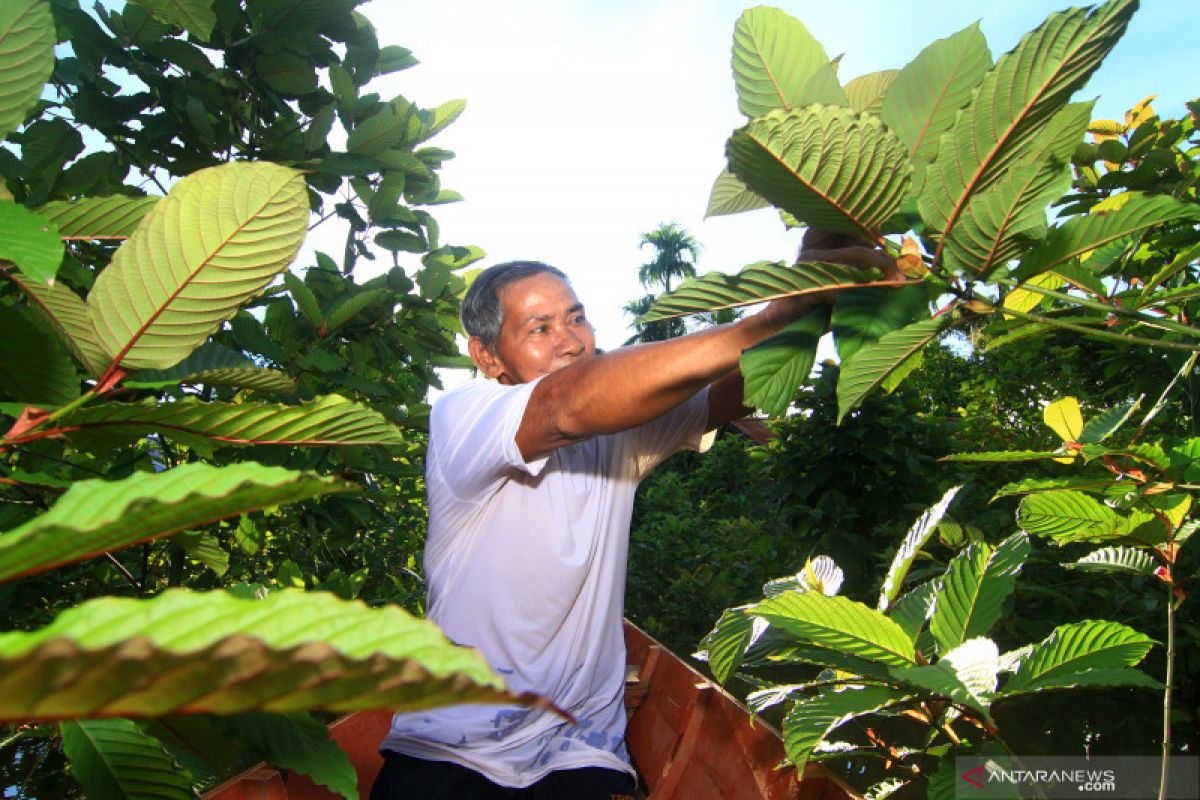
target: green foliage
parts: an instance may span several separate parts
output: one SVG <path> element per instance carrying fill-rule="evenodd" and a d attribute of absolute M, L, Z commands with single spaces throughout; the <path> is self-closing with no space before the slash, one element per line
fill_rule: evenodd
<path fill-rule="evenodd" d="M 16 748 L 22 783 L 45 795 L 74 793 L 59 751 L 90 796 L 191 795 L 239 764 L 218 746 L 206 763 L 178 733 L 189 725 L 211 743 L 230 737 L 249 752 L 304 771 L 347 797 L 357 794 L 349 764 L 308 717 L 239 716 L 249 710 L 347 709 L 384 704 L 414 708 L 471 699 L 513 702 L 482 662 L 393 604 L 420 610 L 423 587 L 415 567 L 425 525 L 420 461 L 435 366 L 460 360 L 454 339 L 462 269 L 483 255 L 479 248 L 445 245 L 426 206 L 455 199 L 437 175 L 451 154 L 428 141 L 463 112 L 462 100 L 424 109 L 402 96 L 380 97 L 371 81 L 416 63 L 408 49 L 381 45 L 355 0 L 282 5 L 271 0 L 143 0 L 83 7 L 75 0 L 19 0 L 0 12 L 0 364 L 0 606 L 10 629 L 3 633 L 5 741 Z M 300 249 L 311 227 L 342 225 L 338 258 Z M 87 717 L 167 713 L 240 715 L 168 724 Z"/>

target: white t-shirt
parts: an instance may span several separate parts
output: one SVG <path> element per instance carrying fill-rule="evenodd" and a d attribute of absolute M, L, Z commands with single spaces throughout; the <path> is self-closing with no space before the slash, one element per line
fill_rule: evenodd
<path fill-rule="evenodd" d="M 636 486 L 649 470 L 678 449 L 698 449 L 707 417 L 707 389 L 656 420 L 633 429 L 572 444 L 527 464 L 514 440 L 535 382 L 511 387 L 480 379 L 445 394 L 433 407 L 426 473 L 430 516 L 425 553 L 429 616 L 453 641 L 477 648 L 514 691 L 541 693 L 576 717 L 577 726 L 546 710 L 494 705 L 464 705 L 396 715 L 381 748 L 421 758 L 458 762 L 507 787 L 526 787 L 553 770 L 597 766 L 632 772 L 625 747 L 623 607 L 630 523 Z"/>

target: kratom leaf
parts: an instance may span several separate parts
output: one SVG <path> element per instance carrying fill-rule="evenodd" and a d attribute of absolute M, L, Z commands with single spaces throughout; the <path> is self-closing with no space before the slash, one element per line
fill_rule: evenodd
<path fill-rule="evenodd" d="M 934 612 L 930 621 L 930 630 L 943 655 L 967 641 L 986 634 L 1001 616 L 1003 603 L 1013 591 L 1016 579 L 1030 551 L 1029 539 L 1024 533 L 1018 533 L 1007 538 L 995 548 L 981 542 L 974 543 L 952 560 L 938 591 Z"/>
<path fill-rule="evenodd" d="M 316 784 L 325 787 L 349 800 L 359 800 L 358 776 L 348 757 L 330 737 L 327 725 L 306 714 L 298 713 L 283 715 L 252 712 L 228 718 L 215 718 L 216 725 L 226 731 L 229 737 L 246 745 L 272 765 L 306 775 Z"/>
<path fill-rule="evenodd" d="M 823 690 L 815 697 L 796 702 L 783 721 L 783 736 L 788 758 L 796 767 L 798 774 L 802 774 L 814 748 L 830 732 L 852 718 L 904 702 L 910 695 L 900 690 L 887 687 L 868 686 L 864 687 L 849 687 L 842 691 Z"/>
<path fill-rule="evenodd" d="M 208 40 L 216 23 L 216 15 L 213 9 L 213 0 L 130 0 L 136 4 L 145 7 L 154 18 L 166 24 L 175 26 L 187 31 L 203 42 Z"/>
<path fill-rule="evenodd" d="M 222 576 L 228 571 L 230 555 L 228 551 L 221 547 L 215 536 L 209 532 L 185 531 L 171 536 L 170 540 L 181 547 L 190 558 L 205 565 L 217 575 Z"/>
<path fill-rule="evenodd" d="M 833 314 L 833 333 L 838 355 L 842 361 L 850 361 L 862 346 L 876 343 L 883 336 L 928 316 L 928 291 L 923 284 L 896 288 L 882 288 L 846 289 L 839 292 Z"/>
<path fill-rule="evenodd" d="M 54 201 L 39 207 L 38 212 L 49 219 L 57 228 L 59 235 L 64 239 L 98 240 L 117 239 L 127 239 L 140 222 L 158 203 L 162 198 L 153 196 L 135 197 L 123 195 L 86 198 L 72 201 Z"/>
<path fill-rule="evenodd" d="M 897 551 L 885 576 L 877 604 L 877 610 L 886 612 L 900 593 L 902 586 L 914 559 L 936 529 L 948 508 L 962 486 L 950 487 L 940 499 L 915 521 Z"/>
<path fill-rule="evenodd" d="M 271 53 L 259 53 L 254 59 L 254 69 L 262 80 L 271 88 L 286 95 L 305 95 L 316 91 L 319 85 L 318 77 L 312 63 L 307 59 L 288 51 L 285 50 Z"/>
<path fill-rule="evenodd" d="M 81 394 L 81 380 L 74 361 L 63 345 L 37 320 L 8 306 L 0 305 L 0 395 L 42 406 L 64 405 Z"/>
<path fill-rule="evenodd" d="M 1046 425 L 1051 428 L 1065 443 L 1078 443 L 1084 426 L 1080 408 L 1076 398 L 1068 396 L 1047 405 L 1043 412 L 1043 419 Z"/>
<path fill-rule="evenodd" d="M 749 118 L 759 117 L 774 109 L 788 110 L 813 103 L 845 105 L 847 100 L 823 47 L 798 20 L 775 8 L 761 6 L 743 11 L 735 26 L 733 42 L 732 66 L 738 97 L 739 110 Z"/>
<path fill-rule="evenodd" d="M 1140 671 L 1132 668 L 1106 669 L 1086 669 L 1082 672 L 1052 675 L 1042 680 L 1037 681 L 1036 687 L 1031 688 L 1027 687 L 1013 692 L 1014 694 L 1057 689 L 1074 689 L 1088 687 L 1105 687 L 1128 686 L 1161 691 L 1164 687 L 1159 681 Z M 1007 690 L 1001 695 L 1008 695 Z"/>
<path fill-rule="evenodd" d="M 707 651 L 708 664 L 716 680 L 723 684 L 729 680 L 741 666 L 743 656 L 752 636 L 754 622 L 743 607 L 726 609 L 714 628 L 702 641 L 701 647 Z"/>
<path fill-rule="evenodd" d="M 886 616 L 860 603 L 839 596 L 829 597 L 817 592 L 788 592 L 755 605 L 749 612 L 765 619 L 772 625 L 797 637 L 803 642 L 834 649 L 892 666 L 907 666 L 914 662 L 913 643 L 899 626 Z"/>
<path fill-rule="evenodd" d="M 284 284 L 299 310 L 314 329 L 320 330 L 325 321 L 320 309 L 319 303 L 315 295 L 302 279 L 290 271 L 284 271 L 283 276 Z"/>
<path fill-rule="evenodd" d="M 73 774 L 80 782 L 91 800 L 190 800 L 195 797 L 189 774 L 173 761 L 158 740 L 140 730 L 132 721 L 125 719 L 96 719 L 60 723 L 63 747 Z"/>
<path fill-rule="evenodd" d="M 1014 50 L 1002 56 L 976 87 L 972 100 L 942 137 L 936 161 L 930 165 L 919 203 L 921 216 L 930 229 L 948 237 L 975 195 L 988 188 L 1026 156 L 1040 134 L 1075 91 L 1084 84 L 1118 40 L 1137 5 L 1136 0 L 1113 0 L 1095 9 L 1073 9 L 1053 14 L 1038 28 L 1025 36 Z M 941 260 L 941 246 L 936 259 Z"/>
<path fill-rule="evenodd" d="M 376 156 L 399 145 L 405 139 L 409 126 L 409 121 L 391 112 L 381 112 L 364 119 L 349 132 L 346 145 L 347 151 L 352 154 Z M 414 120 L 418 128 L 420 123 Z"/>
<path fill-rule="evenodd" d="M 1154 573 L 1158 563 L 1149 553 L 1139 548 L 1126 546 L 1111 546 L 1098 549 L 1072 563 L 1063 564 L 1064 567 L 1088 571 L 1103 571 L 1150 575 Z"/>
<path fill-rule="evenodd" d="M 844 580 L 844 573 L 832 558 L 822 555 L 808 560 L 796 574 L 768 581 L 763 587 L 763 593 L 766 598 L 772 598 L 788 591 L 817 591 L 829 596 L 837 595 Z"/>
<path fill-rule="evenodd" d="M 1010 463 L 1045 460 L 1053 460 L 1059 458 L 1062 454 L 1056 451 L 994 451 L 990 452 L 963 453 L 946 456 L 939 460 L 946 461 L 976 463 Z"/>
<path fill-rule="evenodd" d="M 115 363 L 128 370 L 168 368 L 186 357 L 291 262 L 305 235 L 308 216 L 308 196 L 303 176 L 293 169 L 266 163 L 232 163 L 196 171 L 176 184 L 166 198 L 154 207 L 96 280 L 88 301 L 99 338 Z"/>
<path fill-rule="evenodd" d="M 965 642 L 944 654 L 936 664 L 896 669 L 891 672 L 898 679 L 975 709 L 986 717 L 997 687 L 999 668 L 999 652 L 995 642 L 988 638 L 978 637 Z"/>
<path fill-rule="evenodd" d="M 1002 304 L 1003 309 L 1019 312 L 1030 312 L 1047 300 L 1047 296 L 1029 288 L 1033 286 L 1049 290 L 1055 290 L 1061 287 L 1065 281 L 1054 272 L 1049 272 L 1034 277 L 1021 286 L 1005 294 Z"/>
<path fill-rule="evenodd" d="M 200 384 L 226 386 L 274 393 L 296 393 L 297 387 L 296 380 L 282 371 L 258 368 L 243 354 L 211 341 L 203 345 L 178 364 L 166 370 L 143 370 L 123 382 L 124 386 L 132 388 L 162 388 L 179 384 Z"/>
<path fill-rule="evenodd" d="M 44 85 L 51 75 L 55 62 L 54 48 L 56 39 L 55 25 L 50 3 L 43 0 L 9 0 L 0 7 L 0 140 L 19 128 L 26 120 L 29 112 L 38 102 Z"/>
<path fill-rule="evenodd" d="M 1127 203 L 1118 210 L 1102 214 L 1096 213 L 1074 217 L 1052 231 L 1043 244 L 1025 255 L 1016 273 L 1018 279 L 1025 280 L 1078 258 L 1091 250 L 1165 222 L 1200 220 L 1200 210 L 1193 204 L 1181 202 L 1167 195 L 1147 195 L 1133 194 Z"/>
<path fill-rule="evenodd" d="M 815 262 L 802 262 L 792 265 L 782 262 L 764 262 L 750 264 L 735 276 L 712 272 L 687 278 L 683 284 L 672 292 L 658 296 L 649 311 L 636 321 L 643 323 L 694 313 L 755 304 L 778 298 L 857 285 L 878 277 L 878 273 L 831 263 Z"/>
<path fill-rule="evenodd" d="M 893 603 L 889 615 L 914 643 L 933 611 L 938 585 L 937 581 L 929 580 L 901 596 Z"/>
<path fill-rule="evenodd" d="M 446 102 L 427 112 L 422 112 L 423 121 L 422 130 L 415 143 L 424 142 L 443 130 L 459 118 L 466 108 L 467 101 L 463 99 L 457 99 Z"/>
<path fill-rule="evenodd" d="M 219 467 L 195 462 L 157 473 L 137 473 L 117 481 L 93 480 L 77 482 L 45 513 L 0 536 L 0 581 L 6 581 L 187 529 L 201 527 L 219 519 L 332 492 L 350 491 L 356 487 L 331 478 L 248 462 Z"/>
<path fill-rule="evenodd" d="M 1111 407 L 1100 414 L 1086 421 L 1079 438 L 1080 442 L 1086 444 L 1100 444 L 1119 429 L 1139 407 L 1142 397 L 1133 402 Z"/>
<path fill-rule="evenodd" d="M 196 592 L 174 589 L 148 600 L 101 598 L 64 611 L 52 623 L 36 631 L 0 633 L 0 720 L 7 722 L 122 715 L 144 717 L 178 713 L 234 714 L 258 710 L 282 713 L 318 709 L 340 712 L 382 707 L 411 711 L 447 704 L 475 702 L 527 705 L 538 701 L 531 695 L 512 696 L 476 651 L 451 644 L 433 623 L 415 619 L 397 606 L 371 608 L 324 593 L 284 590 L 260 599 L 240 599 L 224 592 Z"/>
<path fill-rule="evenodd" d="M 879 116 L 885 96 L 901 71 L 893 68 L 863 75 L 851 80 L 843 87 L 850 107 L 857 112 Z"/>
<path fill-rule="evenodd" d="M 811 311 L 772 337 L 742 352 L 739 361 L 739 368 L 744 378 L 744 404 L 761 409 L 767 415 L 783 416 L 799 388 L 811 373 L 815 361 L 817 344 L 826 331 L 830 317 L 830 310 L 826 305 Z"/>
<path fill-rule="evenodd" d="M 748 189 L 736 175 L 724 168 L 718 176 L 712 188 L 705 217 L 734 214 L 769 207 L 770 203 Z"/>
<path fill-rule="evenodd" d="M 45 216 L 35 213 L 16 203 L 0 200 L 0 269 L 6 267 L 8 262 L 13 264 L 32 281 L 44 285 L 52 284 L 63 257 L 63 244 L 55 227 Z"/>
<path fill-rule="evenodd" d="M 902 367 L 905 362 L 913 357 L 951 325 L 948 315 L 923 320 L 885 334 L 875 343 L 862 346 L 856 353 L 853 359 L 842 365 L 838 380 L 838 424 L 852 410 L 857 407 L 871 390 L 882 383 L 888 376 Z"/>
<path fill-rule="evenodd" d="M 938 40 L 921 51 L 916 58 L 902 69 L 888 90 L 880 112 L 881 119 L 900 138 L 913 158 L 928 162 L 935 157 L 941 134 L 953 124 L 957 112 L 970 101 L 972 91 L 992 64 L 986 40 L 977 22 L 947 38 Z"/>
<path fill-rule="evenodd" d="M 268 403 L 228 403 L 206 402 L 188 396 L 175 402 L 161 404 L 152 398 L 136 403 L 111 403 L 86 406 L 61 418 L 60 425 L 70 430 L 103 430 L 140 436 L 153 432 L 210 438 L 227 444 L 283 444 L 313 446 L 332 445 L 404 445 L 404 440 L 399 430 L 375 410 L 338 395 L 327 395 L 299 405 Z"/>
<path fill-rule="evenodd" d="M 1053 478 L 1027 478 L 1006 484 L 996 491 L 993 500 L 1003 497 L 1026 494 L 1067 490 L 1102 492 L 1114 482 L 1111 477 L 1094 477 L 1073 475 Z"/>
<path fill-rule="evenodd" d="M 942 248 L 943 263 L 951 270 L 977 275 L 988 275 L 1023 255 L 1031 245 L 1045 238 L 1048 232 L 1046 206 L 1061 197 L 1070 189 L 1072 176 L 1069 166 L 1061 165 L 1022 164 L 1013 168 L 986 190 L 975 194 L 966 206 L 953 230 L 945 237 Z"/>
<path fill-rule="evenodd" d="M 328 325 L 326 335 L 339 328 L 359 313 L 377 301 L 387 296 L 387 292 L 382 289 L 371 289 L 344 296 L 324 310 Z"/>
<path fill-rule="evenodd" d="M 897 212 L 909 188 L 912 170 L 904 145 L 875 117 L 858 114 L 846 108 L 816 105 L 789 112 L 775 111 L 753 120 L 730 138 L 727 147 L 729 167 L 749 189 L 806 224 L 831 231 L 864 235 L 871 240 L 878 238 L 880 228 Z"/>
<path fill-rule="evenodd" d="M 1074 489 L 1050 493 L 1031 494 L 1022 501 L 1017 512 L 1017 521 L 1021 528 L 1031 534 L 1049 538 L 1059 545 L 1075 542 L 1097 542 L 1124 537 L 1129 531 L 1129 522 L 1099 501 Z"/>
<path fill-rule="evenodd" d="M 19 274 L 0 272 L 24 290 L 31 305 L 41 313 L 91 377 L 100 377 L 111 360 L 101 345 L 92 323 L 90 310 L 87 304 L 69 288 L 59 282 L 49 287 Z"/>
<path fill-rule="evenodd" d="M 1152 639 L 1122 624 L 1106 620 L 1086 620 L 1059 626 L 1045 639 L 1036 645 L 1004 687 L 1004 694 L 1033 691 L 1063 685 L 1060 681 L 1069 680 L 1086 670 L 1113 670 L 1133 666 L 1141 661 L 1153 645 Z"/>

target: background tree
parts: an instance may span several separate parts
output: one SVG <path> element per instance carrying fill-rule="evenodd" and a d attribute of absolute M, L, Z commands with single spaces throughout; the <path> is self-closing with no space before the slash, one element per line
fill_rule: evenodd
<path fill-rule="evenodd" d="M 636 319 L 632 325 L 636 333 L 623 343 L 627 345 L 639 342 L 660 341 L 686 334 L 686 327 L 682 319 L 672 319 L 646 323 L 639 322 L 640 317 L 649 311 L 658 295 L 671 290 L 672 279 L 684 280 L 695 275 L 695 260 L 699 257 L 700 246 L 691 233 L 674 222 L 661 224 L 652 231 L 642 234 L 639 246 L 644 249 L 648 245 L 652 248 L 654 259 L 639 266 L 638 275 L 641 286 L 649 292 L 645 295 L 624 305 L 623 310 Z"/>

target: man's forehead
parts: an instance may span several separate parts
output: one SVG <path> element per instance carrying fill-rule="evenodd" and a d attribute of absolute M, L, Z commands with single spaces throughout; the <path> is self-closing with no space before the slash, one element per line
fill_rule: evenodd
<path fill-rule="evenodd" d="M 552 273 L 537 273 L 504 286 L 501 290 L 499 298 L 502 306 L 518 311 L 544 306 L 548 309 L 559 310 L 560 307 L 582 306 L 570 284 Z"/>

